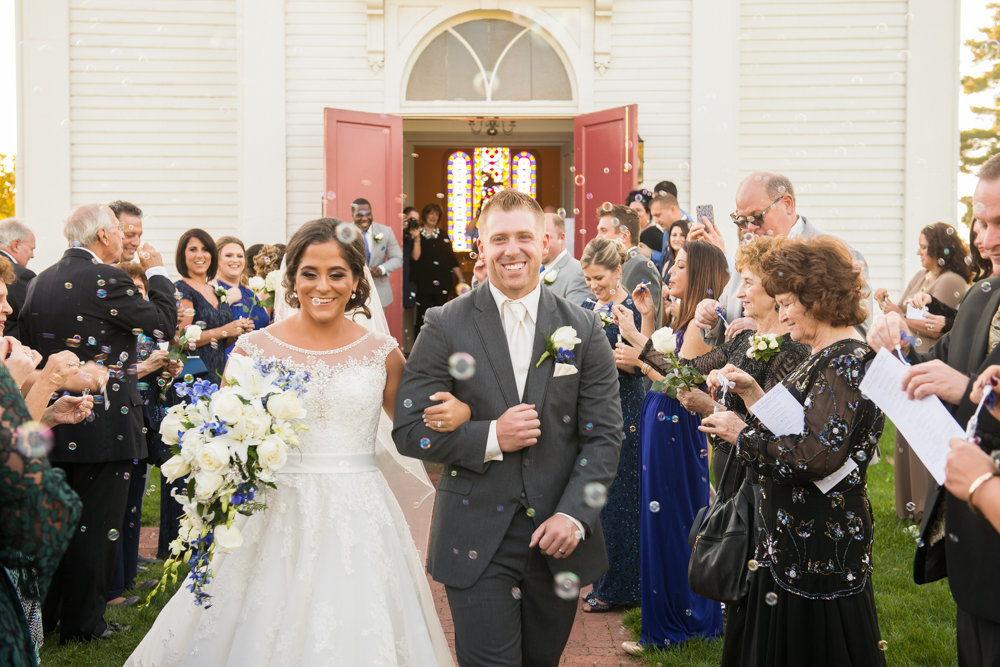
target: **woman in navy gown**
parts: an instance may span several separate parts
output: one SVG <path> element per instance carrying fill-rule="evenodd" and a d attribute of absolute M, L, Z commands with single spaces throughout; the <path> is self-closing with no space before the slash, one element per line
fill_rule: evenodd
<path fill-rule="evenodd" d="M 696 595 L 688 585 L 687 572 L 691 550 L 688 544 L 688 535 L 697 512 L 709 502 L 708 446 L 705 435 L 699 432 L 700 418 L 684 409 L 678 401 L 661 392 L 649 391 L 643 403 L 640 417 L 639 478 L 642 627 L 640 646 L 629 643 L 634 652 L 641 652 L 641 645 L 672 646 L 698 636 L 711 638 L 720 635 L 723 629 L 721 604 Z M 695 308 L 700 300 L 722 292 L 728 280 L 726 259 L 721 250 L 706 242 L 685 242 L 669 272 L 669 295 L 680 302 L 670 323 L 677 336 L 677 356 L 690 359 L 708 352 L 710 348 L 703 342 L 693 321 Z M 616 362 L 636 363 L 654 381 L 665 376 L 671 369 L 653 366 L 623 343 L 616 348 Z M 636 306 L 642 315 L 642 334 L 651 336 L 655 327 L 653 306 L 649 291 L 640 285 L 633 295 Z"/>
<path fill-rule="evenodd" d="M 623 439 L 618 468 L 614 481 L 606 492 L 606 501 L 602 509 L 600 520 L 605 539 L 609 562 L 609 571 L 596 582 L 586 598 L 585 612 L 606 612 L 620 605 L 634 605 L 640 601 L 638 464 L 639 415 L 645 390 L 636 365 L 619 364 L 619 393 L 623 417 Z M 621 284 L 621 266 L 627 255 L 620 242 L 599 238 L 589 242 L 582 254 L 581 263 L 587 283 L 596 298 L 583 302 L 583 307 L 597 312 L 604 323 L 604 329 L 612 348 L 621 341 L 618 325 L 614 322 L 613 307 L 617 302 L 630 313 L 636 326 L 640 325 L 640 316 L 629 294 Z M 603 489 L 585 489 L 587 504 L 604 502 Z"/>
<path fill-rule="evenodd" d="M 214 282 L 227 290 L 227 301 L 234 317 L 252 322 L 253 329 L 261 329 L 270 325 L 270 316 L 266 308 L 255 302 L 254 293 L 247 285 L 248 279 L 245 275 L 246 255 L 243 242 L 235 236 L 223 236 L 217 242 L 219 261 L 218 271 Z M 233 341 L 225 350 L 226 361 L 235 344 L 235 339 L 229 339 Z"/>

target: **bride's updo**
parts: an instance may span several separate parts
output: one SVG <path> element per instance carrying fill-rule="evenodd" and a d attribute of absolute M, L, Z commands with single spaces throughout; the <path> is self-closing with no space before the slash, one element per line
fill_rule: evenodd
<path fill-rule="evenodd" d="M 348 302 L 345 308 L 345 313 L 357 309 L 371 319 L 371 312 L 367 306 L 371 287 L 365 275 L 366 256 L 363 236 L 359 233 L 352 234 L 352 242 L 345 242 L 337 235 L 336 231 L 339 225 L 348 225 L 356 229 L 353 223 L 348 223 L 336 218 L 320 218 L 306 223 L 294 233 L 287 246 L 284 259 L 286 267 L 282 282 L 285 289 L 285 302 L 293 308 L 299 308 L 300 304 L 295 291 L 295 279 L 305 250 L 311 245 L 335 242 L 339 245 L 341 254 L 346 261 L 353 277 L 359 280 L 354 296 Z"/>

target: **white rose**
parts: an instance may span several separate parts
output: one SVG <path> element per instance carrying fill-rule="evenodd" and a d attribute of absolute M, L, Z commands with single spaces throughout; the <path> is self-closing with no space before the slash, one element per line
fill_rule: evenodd
<path fill-rule="evenodd" d="M 766 349 L 767 349 L 767 344 L 765 341 L 761 341 L 757 343 L 757 349 L 762 351 Z"/>
<path fill-rule="evenodd" d="M 202 334 L 202 328 L 197 325 L 190 325 L 185 328 L 184 336 L 185 340 L 189 343 L 196 343 L 200 338 Z"/>
<path fill-rule="evenodd" d="M 180 442 L 181 453 L 187 461 L 191 462 L 191 457 L 197 452 L 206 441 L 204 435 L 199 431 L 195 429 L 190 429 L 184 432 Z"/>
<path fill-rule="evenodd" d="M 200 501 L 205 502 L 211 499 L 214 494 L 221 488 L 224 482 L 223 476 L 217 472 L 201 471 L 195 474 L 195 497 Z"/>
<path fill-rule="evenodd" d="M 229 462 L 229 451 L 226 445 L 214 440 L 204 444 L 197 452 L 196 457 L 199 469 L 211 472 L 218 472 L 224 468 Z"/>
<path fill-rule="evenodd" d="M 243 403 L 234 391 L 223 388 L 216 393 L 212 398 L 210 408 L 215 417 L 224 421 L 228 424 L 232 425 L 238 422 L 243 413 Z"/>
<path fill-rule="evenodd" d="M 265 287 L 265 281 L 263 277 L 258 276 L 254 276 L 249 278 L 248 285 L 250 289 L 254 292 L 258 292 Z"/>
<path fill-rule="evenodd" d="M 769 345 L 770 349 L 778 349 L 778 343 L 776 339 L 772 339 Z"/>
<path fill-rule="evenodd" d="M 265 281 L 264 288 L 271 293 L 277 292 L 276 291 L 281 282 L 281 274 L 280 270 L 268 272 Z"/>
<path fill-rule="evenodd" d="M 239 529 L 235 527 L 227 527 L 224 525 L 219 525 L 214 530 L 214 537 L 215 549 L 218 553 L 222 553 L 226 554 L 231 553 L 243 545 L 243 539 Z"/>
<path fill-rule="evenodd" d="M 262 438 L 267 434 L 271 424 L 271 417 L 266 414 L 261 415 L 246 417 L 246 432 L 251 438 L 258 439 Z"/>
<path fill-rule="evenodd" d="M 168 483 L 172 483 L 176 480 L 189 474 L 191 470 L 190 466 L 181 456 L 175 455 L 161 465 L 161 471 L 167 478 Z"/>
<path fill-rule="evenodd" d="M 303 416 L 302 402 L 295 392 L 289 390 L 281 393 L 270 396 L 267 403 L 267 411 L 273 416 L 278 419 L 291 419 Z"/>
<path fill-rule="evenodd" d="M 178 431 L 183 430 L 182 418 L 183 410 L 170 410 L 164 418 L 159 431 L 165 444 L 170 445 L 176 445 L 179 441 Z"/>
<path fill-rule="evenodd" d="M 543 283 L 549 285 L 553 283 L 556 279 L 558 275 L 557 270 L 551 269 L 546 271 L 543 277 Z"/>
<path fill-rule="evenodd" d="M 287 458 L 287 447 L 277 436 L 271 435 L 264 438 L 263 442 L 257 447 L 258 460 L 267 468 L 272 471 L 278 470 L 286 464 Z"/>
<path fill-rule="evenodd" d="M 654 349 L 658 352 L 664 355 L 675 354 L 677 346 L 676 336 L 670 327 L 664 327 L 654 332 L 651 337 Z"/>
<path fill-rule="evenodd" d="M 556 348 L 567 351 L 571 351 L 582 341 L 577 337 L 577 333 L 573 327 L 569 326 L 565 326 L 557 329 L 552 335 L 552 340 Z"/>

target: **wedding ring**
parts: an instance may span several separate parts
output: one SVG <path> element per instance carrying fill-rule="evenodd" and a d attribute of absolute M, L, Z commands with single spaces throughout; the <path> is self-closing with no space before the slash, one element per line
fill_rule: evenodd
<path fill-rule="evenodd" d="M 440 420 L 438 420 L 437 424 L 437 428 L 442 428 L 442 421 Z"/>
<path fill-rule="evenodd" d="M 566 552 L 562 549 L 560 548 L 556 550 L 561 554 L 563 554 Z"/>

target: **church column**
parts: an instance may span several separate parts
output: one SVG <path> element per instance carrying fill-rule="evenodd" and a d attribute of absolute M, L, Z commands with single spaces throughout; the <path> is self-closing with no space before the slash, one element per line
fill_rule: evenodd
<path fill-rule="evenodd" d="M 737 242 L 734 224 L 724 224 L 724 219 L 732 210 L 735 192 L 739 181 L 739 44 L 740 0 L 718 0 L 714 2 L 692 2 L 691 107 L 691 188 L 688 212 L 694 218 L 697 205 L 714 204 L 715 218 L 725 237 L 727 250 L 734 252 Z M 683 203 L 686 193 L 679 193 Z"/>
<path fill-rule="evenodd" d="M 17 57 L 18 152 L 16 160 L 16 210 L 35 231 L 38 246 L 34 262 L 35 268 L 49 265 L 60 257 L 66 246 L 61 224 L 69 212 L 72 201 L 71 165 L 69 46 L 69 8 L 66 0 L 15 0 Z"/>
<path fill-rule="evenodd" d="M 237 0 L 238 149 L 239 188 L 238 199 L 239 235 L 248 246 L 254 243 L 282 243 L 286 241 L 286 182 L 285 37 L 284 2 L 273 0 Z"/>

